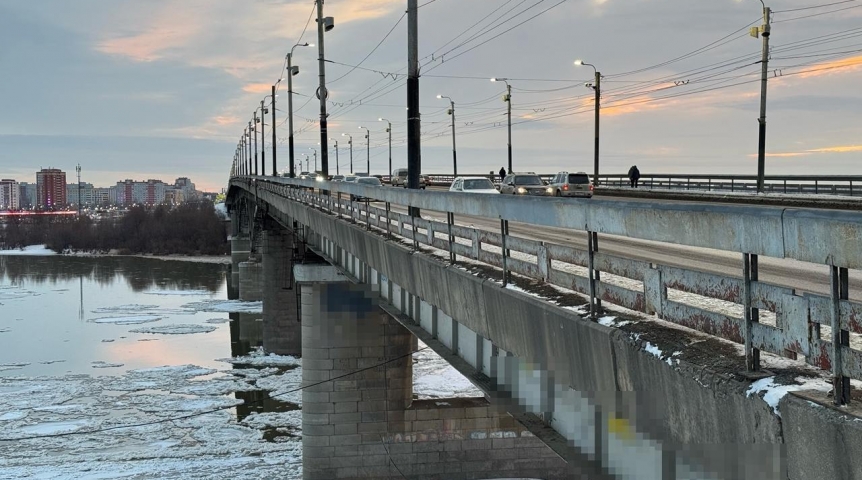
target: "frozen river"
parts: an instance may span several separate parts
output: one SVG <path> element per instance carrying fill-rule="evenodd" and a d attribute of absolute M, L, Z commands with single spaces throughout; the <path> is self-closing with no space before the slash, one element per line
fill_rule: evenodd
<path fill-rule="evenodd" d="M 262 353 L 261 303 L 229 300 L 228 269 L 225 265 L 135 258 L 86 258 L 51 256 L 0 256 L 0 478 L 71 479 L 242 478 L 301 478 L 301 359 Z M 423 397 L 474 396 L 480 393 L 428 349 L 415 354 L 416 393 Z"/>

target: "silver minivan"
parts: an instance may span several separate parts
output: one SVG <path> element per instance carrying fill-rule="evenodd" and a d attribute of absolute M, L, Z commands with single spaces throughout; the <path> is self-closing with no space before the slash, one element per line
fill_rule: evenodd
<path fill-rule="evenodd" d="M 558 197 L 583 197 L 590 198 L 593 194 L 593 186 L 588 175 L 583 172 L 572 173 L 566 172 L 558 172 L 551 181 L 549 186 L 552 190 L 554 195 Z"/>
<path fill-rule="evenodd" d="M 406 187 L 407 183 L 408 169 L 403 167 L 402 169 L 396 169 L 392 172 L 392 176 L 390 178 L 390 184 L 393 186 L 397 186 Z M 420 189 L 425 189 L 427 184 L 427 177 L 424 175 L 420 175 L 419 180 L 419 185 Z"/>

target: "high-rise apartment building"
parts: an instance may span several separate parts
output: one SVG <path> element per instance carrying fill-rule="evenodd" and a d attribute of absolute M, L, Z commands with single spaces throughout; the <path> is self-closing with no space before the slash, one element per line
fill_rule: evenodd
<path fill-rule="evenodd" d="M 5 210 L 18 210 L 20 207 L 20 188 L 18 183 L 16 180 L 8 179 L 2 179 L 0 182 L 0 211 Z"/>
<path fill-rule="evenodd" d="M 36 173 L 37 179 L 37 207 L 43 209 L 55 209 L 65 206 L 66 198 L 66 173 L 58 169 L 48 168 L 50 169 L 43 169 Z"/>
<path fill-rule="evenodd" d="M 19 199 L 19 205 L 21 209 L 31 209 L 35 207 L 37 202 L 37 186 L 35 183 L 23 182 L 19 182 L 19 189 L 20 194 Z"/>
<path fill-rule="evenodd" d="M 148 205 L 155 205 L 163 203 L 165 200 L 166 186 L 163 181 L 150 179 L 144 182 L 140 182 L 131 180 L 126 180 L 122 182 L 118 182 L 116 186 L 116 203 L 123 205 L 141 204 Z"/>

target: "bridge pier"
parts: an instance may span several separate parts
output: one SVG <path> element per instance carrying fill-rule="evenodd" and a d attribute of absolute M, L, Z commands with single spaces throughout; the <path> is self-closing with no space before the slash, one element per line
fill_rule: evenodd
<path fill-rule="evenodd" d="M 565 462 L 509 414 L 492 406 L 482 397 L 413 401 L 413 353 L 416 339 L 409 330 L 379 307 L 378 293 L 369 284 L 353 285 L 334 266 L 296 266 L 296 280 L 301 292 L 303 372 L 303 479 L 310 480 L 339 478 L 358 479 L 414 478 L 419 479 L 543 478 L 554 479 L 572 478 Z"/>
<path fill-rule="evenodd" d="M 253 257 L 239 264 L 239 298 L 243 301 L 259 301 L 263 300 L 263 267 L 259 258 Z"/>
<path fill-rule="evenodd" d="M 272 225 L 264 232 L 262 251 L 263 345 L 265 351 L 272 354 L 300 356 L 302 347 L 297 293 L 291 274 L 291 268 L 294 252 L 294 234 L 272 222 Z"/>
<path fill-rule="evenodd" d="M 239 264 L 242 262 L 247 261 L 251 252 L 251 241 L 247 234 L 245 235 L 240 235 L 232 237 L 230 241 L 231 245 L 231 272 L 235 274 L 239 272 Z"/>

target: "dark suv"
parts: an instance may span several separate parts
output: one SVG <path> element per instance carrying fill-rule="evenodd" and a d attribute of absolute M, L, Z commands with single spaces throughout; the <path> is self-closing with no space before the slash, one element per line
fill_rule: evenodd
<path fill-rule="evenodd" d="M 514 173 L 506 176 L 500 186 L 500 194 L 506 194 L 536 196 L 546 196 L 551 194 L 548 187 L 544 183 L 539 176 L 534 173 Z"/>

